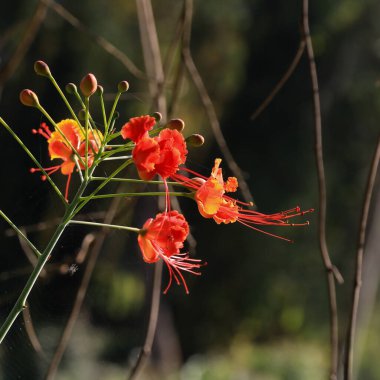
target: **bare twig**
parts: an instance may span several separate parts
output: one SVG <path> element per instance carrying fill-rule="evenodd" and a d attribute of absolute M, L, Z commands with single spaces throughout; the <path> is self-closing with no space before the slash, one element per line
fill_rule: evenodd
<path fill-rule="evenodd" d="M 309 5 L 308 0 L 303 0 L 302 11 L 302 26 L 306 47 L 313 93 L 313 100 L 315 135 L 315 151 L 317 170 L 319 198 L 319 244 L 323 263 L 327 273 L 328 292 L 330 308 L 330 342 L 331 346 L 330 369 L 330 380 L 337 380 L 338 356 L 338 316 L 336 295 L 335 278 L 339 273 L 330 260 L 326 239 L 326 184 L 323 157 L 321 113 L 318 80 L 316 66 L 314 58 L 313 46 L 310 34 L 308 8 Z"/>
<path fill-rule="evenodd" d="M 22 314 L 24 322 L 25 329 L 33 348 L 41 357 L 46 358 L 45 354 L 42 347 L 35 330 L 34 327 L 30 311 L 30 307 L 28 302 L 27 301 L 26 308 L 23 309 Z"/>
<path fill-rule="evenodd" d="M 163 115 L 163 120 L 166 120 L 166 99 L 163 91 L 164 79 L 164 73 L 161 59 L 160 50 L 155 23 L 152 7 L 150 1 L 146 0 L 136 0 L 138 18 L 139 22 L 140 34 L 143 52 L 145 68 L 149 78 L 149 90 L 153 100 L 153 107 Z"/>
<path fill-rule="evenodd" d="M 253 202 L 253 198 L 242 172 L 234 159 L 225 139 L 223 134 L 212 102 L 192 57 L 190 47 L 191 27 L 193 11 L 193 0 L 185 0 L 185 9 L 184 30 L 182 44 L 182 58 L 190 76 L 197 90 L 204 107 L 217 143 L 230 169 L 238 179 L 243 197 L 248 202 Z"/>
<path fill-rule="evenodd" d="M 95 266 L 102 247 L 107 234 L 107 229 L 104 228 L 99 234 L 97 234 L 95 242 L 85 266 L 85 270 L 69 317 L 61 336 L 55 352 L 48 369 L 45 379 L 50 380 L 54 379 L 57 369 L 65 351 L 72 333 L 75 324 L 78 318 Z M 104 223 L 110 224 L 116 215 L 121 199 L 122 198 L 115 198 L 112 203 L 104 219 Z M 83 241 L 87 242 L 81 246 L 81 255 L 87 255 L 83 253 L 84 248 L 90 249 L 89 241 L 94 241 L 86 236 Z"/>
<path fill-rule="evenodd" d="M 163 264 L 161 259 L 160 261 L 156 263 L 154 271 L 150 310 L 148 326 L 144 343 L 143 347 L 140 351 L 136 362 L 128 376 L 128 380 L 132 380 L 137 379 L 142 370 L 147 359 L 150 355 L 155 335 L 159 311 L 160 304 L 161 286 L 162 272 Z"/>
<path fill-rule="evenodd" d="M 150 0 L 136 0 L 139 23 L 145 66 L 149 77 L 155 80 L 149 82 L 149 88 L 153 101 L 153 105 L 163 116 L 164 121 L 167 117 L 166 98 L 163 91 L 164 78 L 164 74 L 154 16 Z M 127 378 L 130 380 L 136 379 L 143 369 L 145 363 L 151 352 L 152 346 L 154 341 L 159 313 L 163 264 L 161 259 L 155 264 L 149 319 L 144 343 L 139 353 L 138 357 Z"/>
<path fill-rule="evenodd" d="M 302 37 L 300 40 L 298 48 L 296 53 L 291 63 L 288 68 L 279 81 L 272 90 L 271 92 L 255 111 L 251 116 L 251 120 L 255 120 L 268 106 L 272 101 L 277 94 L 283 87 L 294 72 L 299 63 L 302 56 L 304 52 L 306 43 L 304 38 Z"/>
<path fill-rule="evenodd" d="M 81 32 L 85 34 L 106 51 L 124 65 L 127 70 L 136 77 L 142 79 L 146 79 L 145 75 L 131 60 L 127 55 L 103 37 L 97 34 L 90 30 L 77 18 L 64 7 L 53 0 L 40 0 L 51 8 L 55 12 L 73 26 Z"/>
<path fill-rule="evenodd" d="M 44 0 L 40 0 L 37 5 L 36 9 L 29 23 L 26 28 L 24 33 L 21 39 L 18 44 L 16 49 L 11 57 L 1 70 L 0 73 L 0 89 L 4 86 L 5 82 L 10 78 L 17 69 L 19 65 L 23 60 L 39 29 L 46 15 L 47 7 Z"/>
<path fill-rule="evenodd" d="M 364 250 L 366 243 L 367 224 L 368 220 L 370 206 L 380 159 L 380 137 L 379 137 L 374 155 L 372 161 L 367 183 L 363 205 L 359 231 L 356 259 L 356 270 L 351 309 L 347 338 L 346 355 L 344 365 L 344 378 L 347 380 L 351 380 L 353 375 L 353 356 L 356 328 L 360 293 L 362 282 L 362 271 L 364 254 Z"/>

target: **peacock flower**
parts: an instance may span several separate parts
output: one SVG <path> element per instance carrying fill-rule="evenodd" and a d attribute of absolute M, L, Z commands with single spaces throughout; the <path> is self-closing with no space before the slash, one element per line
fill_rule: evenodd
<path fill-rule="evenodd" d="M 125 139 L 129 139 L 136 143 L 145 138 L 149 137 L 148 131 L 152 129 L 156 122 L 156 120 L 153 116 L 145 115 L 143 116 L 135 117 L 130 119 L 121 129 L 121 136 Z"/>
<path fill-rule="evenodd" d="M 154 263 L 161 259 L 164 261 L 169 271 L 169 281 L 164 293 L 168 291 L 174 279 L 179 286 L 182 282 L 186 292 L 189 293 L 187 285 L 183 275 L 181 271 L 185 271 L 197 275 L 201 273 L 195 270 L 203 266 L 200 259 L 191 259 L 187 253 L 180 252 L 189 233 L 189 226 L 184 216 L 177 211 L 170 211 L 157 214 L 155 218 L 148 219 L 143 226 L 138 238 L 139 245 L 144 261 L 148 263 Z"/>
<path fill-rule="evenodd" d="M 187 154 L 186 142 L 182 134 L 175 129 L 164 128 L 156 137 L 150 137 L 149 132 L 156 123 L 156 119 L 148 115 L 132 118 L 121 128 L 121 134 L 124 139 L 129 139 L 136 143 L 132 153 L 133 159 L 141 179 L 146 180 L 150 180 L 157 174 L 161 176 L 164 180 L 178 171 L 180 165 L 185 163 Z"/>
<path fill-rule="evenodd" d="M 48 151 L 51 159 L 58 159 L 63 160 L 61 164 L 50 167 L 44 169 L 49 176 L 60 169 L 62 174 L 68 176 L 65 192 L 65 199 L 68 200 L 68 194 L 71 177 L 76 165 L 75 157 L 77 152 L 85 163 L 85 153 L 86 147 L 85 136 L 81 128 L 75 120 L 70 119 L 66 119 L 56 124 L 56 129 L 53 133 L 45 123 L 41 123 L 39 130 L 34 129 L 31 131 L 35 134 L 39 134 L 46 138 L 48 145 Z M 93 162 L 94 156 L 98 151 L 103 137 L 100 131 L 90 131 L 88 135 L 89 143 L 87 163 L 90 168 Z M 84 165 L 78 161 L 80 169 L 84 170 Z M 32 168 L 31 172 L 41 171 L 39 168 Z M 41 176 L 42 180 L 46 180 L 46 176 Z"/>
<path fill-rule="evenodd" d="M 308 225 L 308 222 L 300 223 L 289 223 L 289 219 L 314 211 L 313 208 L 302 212 L 299 206 L 292 209 L 272 214 L 264 214 L 248 208 L 253 205 L 246 203 L 233 198 L 226 194 L 237 191 L 238 185 L 238 180 L 234 177 L 230 177 L 224 182 L 222 171 L 220 167 L 221 159 L 216 158 L 210 177 L 205 177 L 186 168 L 184 170 L 197 176 L 191 179 L 181 174 L 175 173 L 171 178 L 194 191 L 194 197 L 201 215 L 206 218 L 213 218 L 217 224 L 225 223 L 223 224 L 238 222 L 250 228 L 261 232 L 265 234 L 289 241 L 289 239 L 268 232 L 256 227 L 257 225 L 274 226 L 295 226 Z"/>

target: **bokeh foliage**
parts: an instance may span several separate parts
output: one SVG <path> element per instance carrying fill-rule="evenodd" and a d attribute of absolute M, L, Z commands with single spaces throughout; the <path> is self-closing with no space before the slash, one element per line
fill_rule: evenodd
<path fill-rule="evenodd" d="M 282 229 L 274 231 L 295 240 L 294 245 L 270 238 L 237 225 L 219 226 L 197 214 L 193 203 L 185 200 L 182 204 L 197 242 L 197 255 L 209 261 L 202 277 L 189 279 L 191 294 L 187 297 L 181 289 L 173 289 L 163 300 L 163 307 L 171 322 L 158 324 L 168 335 L 179 342 L 184 363 L 181 379 L 230 379 L 242 371 L 242 378 L 273 379 L 326 379 L 328 350 L 328 307 L 325 276 L 319 255 L 315 215 L 310 216 L 311 225 L 306 228 Z M 289 81 L 270 106 L 253 122 L 250 117 L 278 80 L 294 56 L 300 37 L 299 25 L 301 2 L 253 0 L 223 1 L 196 1 L 191 44 L 193 56 L 213 100 L 230 148 L 245 174 L 259 210 L 267 213 L 300 205 L 306 208 L 317 206 L 317 190 L 313 148 L 313 122 L 309 73 L 305 56 Z M 328 199 L 328 240 L 333 260 L 347 281 L 338 290 L 343 335 L 351 292 L 358 221 L 368 169 L 379 129 L 380 109 L 379 74 L 380 49 L 379 2 L 372 0 L 360 1 L 311 1 L 310 18 L 321 89 Z M 100 257 L 81 319 L 62 366 L 62 378 L 90 378 L 94 364 L 102 379 L 120 378 L 127 365 L 128 358 L 142 342 L 147 321 L 150 269 L 143 264 L 134 241 L 120 233 L 111 233 Z M 116 91 L 116 83 L 125 79 L 131 83 L 131 92 L 121 101 L 119 126 L 131 116 L 152 111 L 146 82 L 131 75 L 122 64 L 108 54 L 87 35 L 75 29 L 50 9 L 38 34 L 15 74 L 3 85 L 0 102 L 0 112 L 43 160 L 47 160 L 44 144 L 29 132 L 42 120 L 37 113 L 18 104 L 18 92 L 25 87 L 35 89 L 50 112 L 58 119 L 66 117 L 63 105 L 47 83 L 34 75 L 32 65 L 37 58 L 47 61 L 60 83 L 77 82 L 86 72 L 93 72 L 110 95 Z M 13 141 L 1 130 L 1 206 L 21 226 L 56 217 L 55 202 L 46 185 L 28 173 L 29 162 Z M 127 54 L 138 67 L 144 68 L 135 3 L 117 0 L 81 1 L 61 1 L 91 32 L 101 35 Z M 30 301 L 35 323 L 49 356 L 69 311 L 82 271 L 71 276 L 55 273 L 41 280 Z M 191 166 L 207 176 L 215 157 L 222 155 L 213 139 L 205 112 L 190 80 L 185 81 L 174 116 L 186 120 L 188 134 L 195 131 L 208 137 L 205 147 L 190 153 Z M 42 360 L 37 365 L 20 321 L 6 342 L 1 356 L 3 377 L 40 378 L 47 364 Z M 36 5 L 37 1 L 16 0 L 2 4 L 0 22 L 1 65 L 6 63 L 17 45 L 22 32 Z M 152 0 L 163 57 L 174 36 L 182 2 L 170 0 Z M 1 234 L 2 272 L 29 268 L 15 239 Z M 70 264 L 86 229 L 68 231 L 52 262 Z M 117 219 L 123 222 L 141 224 L 155 206 L 149 203 L 125 204 Z M 1 281 L 0 296 L 2 318 L 25 280 L 22 274 L 14 279 Z M 376 360 L 368 360 L 376 349 L 372 336 L 361 369 L 364 379 L 377 379 L 379 370 Z M 170 350 L 164 350 L 165 338 L 159 337 L 153 356 L 153 365 L 171 359 Z M 78 335 L 91 349 L 82 361 L 78 357 Z M 31 234 L 40 244 L 45 243 L 50 230 Z M 168 99 L 171 95 L 172 72 L 167 85 Z M 8 228 L 1 222 L 2 232 Z"/>

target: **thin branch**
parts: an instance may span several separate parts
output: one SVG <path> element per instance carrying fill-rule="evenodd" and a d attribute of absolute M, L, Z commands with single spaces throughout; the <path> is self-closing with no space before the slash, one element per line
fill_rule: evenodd
<path fill-rule="evenodd" d="M 337 380 L 338 356 L 338 316 L 334 272 L 338 274 L 330 259 L 326 239 L 326 184 L 323 157 L 321 113 L 318 80 L 316 66 L 314 58 L 313 46 L 310 34 L 308 8 L 308 0 L 303 0 L 302 11 L 302 26 L 304 37 L 306 44 L 306 48 L 309 65 L 313 97 L 315 143 L 315 151 L 318 181 L 319 201 L 319 242 L 321 254 L 324 266 L 326 270 L 330 311 L 330 342 L 331 346 L 330 369 L 330 380 Z"/>
<path fill-rule="evenodd" d="M 105 239 L 107 234 L 107 229 L 103 229 L 100 233 L 97 234 L 94 245 L 89 256 L 81 282 L 71 312 L 61 336 L 53 357 L 50 363 L 45 379 L 50 380 L 54 379 L 57 370 L 70 339 L 84 301 L 93 271 Z M 116 197 L 113 201 L 104 219 L 104 223 L 111 223 L 117 212 L 121 199 Z M 83 249 L 90 249 L 89 241 L 93 241 L 93 233 L 91 238 L 84 237 L 81 249 L 81 256 L 83 256 Z"/>
<path fill-rule="evenodd" d="M 379 137 L 374 155 L 372 161 L 367 183 L 363 205 L 359 231 L 356 259 L 356 266 L 355 281 L 353 293 L 350 318 L 347 336 L 347 340 L 346 353 L 344 365 L 344 378 L 347 380 L 351 380 L 353 375 L 353 362 L 354 346 L 360 295 L 362 280 L 364 250 L 366 243 L 368 217 L 377 173 L 380 159 L 380 137 Z"/>
<path fill-rule="evenodd" d="M 4 86 L 5 82 L 12 76 L 17 69 L 20 64 L 23 60 L 33 41 L 41 25 L 44 20 L 46 15 L 47 7 L 44 0 L 40 0 L 37 5 L 36 9 L 28 24 L 22 37 L 18 44 L 16 49 L 11 57 L 8 61 L 0 71 L 0 89 Z"/>
<path fill-rule="evenodd" d="M 121 64 L 122 63 L 127 70 L 136 77 L 142 79 L 146 79 L 145 75 L 131 60 L 127 55 L 103 37 L 90 30 L 77 18 L 64 7 L 53 0 L 40 0 L 51 8 L 55 12 L 73 26 L 81 32 L 85 34 L 101 47 L 108 53 L 118 60 Z"/>
<path fill-rule="evenodd" d="M 163 263 L 161 259 L 160 261 L 156 263 L 154 271 L 150 310 L 148 326 L 145 339 L 144 344 L 142 348 L 139 353 L 137 360 L 130 373 L 127 379 L 129 380 L 133 380 L 137 379 L 142 370 L 147 359 L 150 355 L 156 331 L 158 317 L 159 313 L 161 290 L 161 284 Z"/>
<path fill-rule="evenodd" d="M 297 67 L 304 52 L 306 44 L 305 39 L 301 37 L 297 51 L 293 59 L 285 73 L 266 98 L 255 111 L 252 115 L 251 118 L 252 121 L 256 119 L 268 106 L 272 101 L 277 94 L 283 87 L 289 79 L 294 72 Z"/>
<path fill-rule="evenodd" d="M 152 79 L 149 80 L 149 90 L 154 103 L 153 107 L 162 114 L 164 122 L 166 119 L 166 99 L 163 91 L 164 81 L 165 81 L 163 67 L 161 59 L 160 50 L 155 23 L 152 7 L 149 0 L 136 0 L 138 20 L 139 21 L 140 35 L 142 46 L 145 66 L 148 77 Z"/>
<path fill-rule="evenodd" d="M 24 322 L 25 329 L 33 348 L 41 357 L 46 358 L 46 356 L 35 330 L 34 327 L 30 311 L 30 307 L 28 302 L 27 302 L 25 307 L 22 312 L 22 314 Z"/>
<path fill-rule="evenodd" d="M 149 77 L 155 79 L 155 82 L 149 81 L 149 88 L 154 104 L 162 115 L 165 121 L 167 117 L 166 98 L 163 91 L 164 77 L 163 65 L 161 59 L 160 50 L 151 1 L 149 0 L 136 0 L 139 23 L 145 66 Z M 137 359 L 128 376 L 128 380 L 136 379 L 143 369 L 146 361 L 150 355 L 156 331 L 160 305 L 162 275 L 163 263 L 161 259 L 155 264 L 149 319 L 144 344 L 140 351 Z"/>
<path fill-rule="evenodd" d="M 215 137 L 217 143 L 230 169 L 238 179 L 243 197 L 248 202 L 253 202 L 253 198 L 242 172 L 235 160 L 228 146 L 223 134 L 212 102 L 192 57 L 190 47 L 191 28 L 193 11 L 193 0 L 185 0 L 185 9 L 184 30 L 182 44 L 182 58 L 190 76 L 197 90 L 205 110 L 211 126 L 212 131 Z"/>

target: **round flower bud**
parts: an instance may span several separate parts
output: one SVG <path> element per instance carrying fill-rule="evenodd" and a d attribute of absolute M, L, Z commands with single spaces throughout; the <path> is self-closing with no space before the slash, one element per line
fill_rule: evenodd
<path fill-rule="evenodd" d="M 69 94 L 75 94 L 77 91 L 77 86 L 73 83 L 68 83 L 65 87 L 66 92 Z"/>
<path fill-rule="evenodd" d="M 162 120 L 162 114 L 159 112 L 154 112 L 152 115 L 153 119 L 154 117 L 157 123 L 158 122 Z"/>
<path fill-rule="evenodd" d="M 31 107 L 35 107 L 39 106 L 39 101 L 37 95 L 32 91 L 28 89 L 25 89 L 21 91 L 19 96 L 20 100 L 23 105 Z"/>
<path fill-rule="evenodd" d="M 48 65 L 44 62 L 40 60 L 39 60 L 35 62 L 34 67 L 34 71 L 35 71 L 37 75 L 45 76 L 46 77 L 50 77 L 51 75 L 51 73 Z"/>
<path fill-rule="evenodd" d="M 205 141 L 204 137 L 202 135 L 198 134 L 193 134 L 188 137 L 185 140 L 187 144 L 188 145 L 192 147 L 199 147 L 203 145 Z"/>
<path fill-rule="evenodd" d="M 121 81 L 118 85 L 118 90 L 120 93 L 125 92 L 129 89 L 129 83 L 126 81 Z"/>
<path fill-rule="evenodd" d="M 89 73 L 81 80 L 80 85 L 80 89 L 82 93 L 85 97 L 90 97 L 97 89 L 97 82 L 96 78 L 93 74 Z"/>
<path fill-rule="evenodd" d="M 81 109 L 78 113 L 78 117 L 80 121 L 81 120 L 84 121 L 85 119 L 86 112 L 85 109 Z"/>
<path fill-rule="evenodd" d="M 181 119 L 171 119 L 165 126 L 165 127 L 173 130 L 177 130 L 178 132 L 182 132 L 185 127 L 185 122 Z"/>
<path fill-rule="evenodd" d="M 100 85 L 98 85 L 97 88 L 96 92 L 99 96 L 103 94 L 104 90 L 102 86 Z"/>

